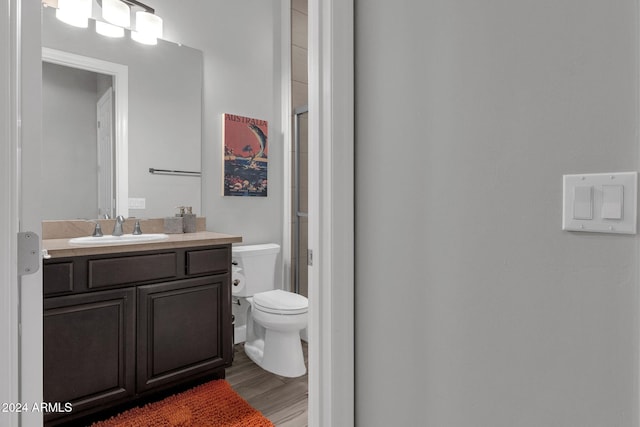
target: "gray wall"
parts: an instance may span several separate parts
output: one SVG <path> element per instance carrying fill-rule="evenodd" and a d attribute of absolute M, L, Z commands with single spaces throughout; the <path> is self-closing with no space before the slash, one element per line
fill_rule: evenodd
<path fill-rule="evenodd" d="M 48 219 L 97 218 L 97 151 L 96 104 L 99 97 L 96 73 L 43 62 L 42 108 L 43 116 L 43 156 L 46 160 L 42 165 L 43 210 L 41 215 Z"/>
<path fill-rule="evenodd" d="M 283 181 L 284 159 L 281 117 L 280 0 L 211 1 L 207 0 L 192 0 L 188 7 L 171 0 L 154 0 L 149 3 L 164 20 L 165 38 L 200 48 L 204 53 L 203 130 L 202 163 L 203 174 L 203 211 L 207 218 L 207 229 L 215 231 L 242 235 L 245 243 L 282 242 L 283 228 Z M 222 161 L 221 116 L 224 112 L 267 120 L 269 124 L 269 141 L 268 198 L 222 197 Z"/>
<path fill-rule="evenodd" d="M 358 426 L 415 425 L 434 427 L 567 427 L 638 426 L 638 237 L 561 232 L 561 175 L 567 173 L 638 170 L 638 13 L 636 1 L 534 0 L 465 2 L 356 0 L 356 258 L 356 409 Z"/>

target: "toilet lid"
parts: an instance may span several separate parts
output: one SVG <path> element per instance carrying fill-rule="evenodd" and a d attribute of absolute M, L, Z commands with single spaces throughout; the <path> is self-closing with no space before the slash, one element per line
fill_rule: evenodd
<path fill-rule="evenodd" d="M 308 312 L 308 299 L 301 295 L 277 289 L 256 294 L 253 297 L 253 302 L 256 307 L 262 311 L 277 314 L 302 314 Z"/>

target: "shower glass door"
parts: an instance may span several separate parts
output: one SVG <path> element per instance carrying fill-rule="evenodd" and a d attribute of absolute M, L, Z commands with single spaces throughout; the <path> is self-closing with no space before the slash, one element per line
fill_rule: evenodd
<path fill-rule="evenodd" d="M 292 259 L 294 292 L 308 297 L 308 276 L 307 261 L 308 239 L 308 106 L 297 107 L 294 111 L 294 179 L 293 204 L 294 214 L 293 233 L 293 251 L 294 261 Z"/>

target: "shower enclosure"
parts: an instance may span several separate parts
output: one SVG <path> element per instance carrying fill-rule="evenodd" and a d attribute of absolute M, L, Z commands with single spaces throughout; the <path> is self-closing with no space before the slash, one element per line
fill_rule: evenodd
<path fill-rule="evenodd" d="M 294 109 L 294 121 L 293 125 L 294 137 L 293 169 L 294 175 L 294 185 L 292 197 L 292 204 L 294 212 L 292 225 L 293 229 L 292 236 L 293 240 L 292 279 L 294 292 L 308 297 L 308 278 L 307 261 L 308 239 L 308 106 L 304 105 Z"/>

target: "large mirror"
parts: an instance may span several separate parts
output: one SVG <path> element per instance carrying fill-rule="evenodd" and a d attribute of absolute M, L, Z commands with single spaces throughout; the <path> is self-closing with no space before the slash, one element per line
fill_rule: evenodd
<path fill-rule="evenodd" d="M 44 7 L 42 24 L 43 66 L 43 129 L 44 161 L 42 166 L 43 186 L 43 218 L 48 219 L 86 219 L 118 214 L 146 218 L 174 215 L 176 206 L 192 206 L 195 213 L 201 214 L 201 160 L 203 55 L 199 50 L 161 40 L 155 46 L 141 45 L 127 37 L 116 39 L 107 38 L 96 33 L 93 22 L 85 29 L 70 26 L 56 19 L 54 8 Z"/>

